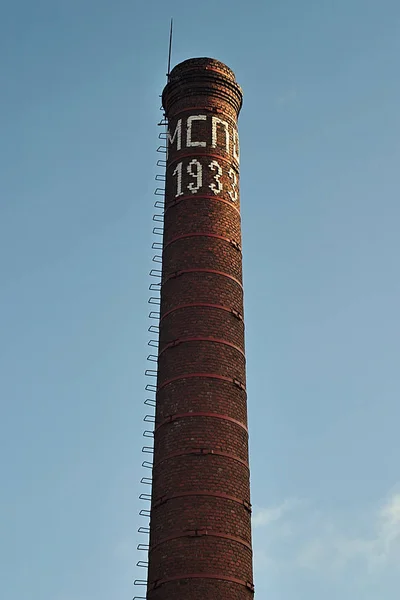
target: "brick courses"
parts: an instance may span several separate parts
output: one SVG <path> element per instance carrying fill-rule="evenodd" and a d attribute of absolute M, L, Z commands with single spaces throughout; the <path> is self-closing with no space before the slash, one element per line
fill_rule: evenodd
<path fill-rule="evenodd" d="M 167 157 L 160 328 L 150 541 L 147 600 L 248 600 L 253 597 L 250 498 L 244 332 L 237 120 L 242 102 L 242 93 L 231 70 L 214 58 L 188 59 L 173 69 L 163 93 L 163 104 L 169 124 L 169 140 Z"/>

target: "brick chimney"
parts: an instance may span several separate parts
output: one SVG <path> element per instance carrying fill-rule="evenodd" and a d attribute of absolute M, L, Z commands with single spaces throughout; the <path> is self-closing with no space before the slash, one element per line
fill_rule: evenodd
<path fill-rule="evenodd" d="M 251 600 L 254 594 L 252 570 L 250 483 L 249 470 L 243 304 L 241 234 L 239 183 L 239 147 L 237 119 L 242 103 L 242 92 L 232 71 L 219 61 L 208 58 L 197 58 L 184 61 L 172 70 L 162 96 L 163 106 L 169 123 L 166 180 L 158 369 L 147 600 Z"/>

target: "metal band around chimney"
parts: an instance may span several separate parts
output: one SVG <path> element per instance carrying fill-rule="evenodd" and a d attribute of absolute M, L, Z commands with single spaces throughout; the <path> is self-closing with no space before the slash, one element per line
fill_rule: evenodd
<path fill-rule="evenodd" d="M 194 417 L 206 417 L 215 418 L 236 424 L 243 429 L 248 433 L 248 427 L 243 423 L 238 420 L 228 416 L 216 413 L 208 412 L 188 412 L 184 413 L 177 413 L 166 418 L 154 428 L 156 433 L 161 427 L 174 422 L 179 419 L 189 418 Z"/>
<path fill-rule="evenodd" d="M 227 540 L 235 542 L 240 544 L 246 547 L 250 550 L 252 549 L 251 544 L 245 540 L 239 537 L 221 533 L 208 530 L 194 530 L 164 538 L 160 540 L 155 543 L 149 548 L 149 552 L 152 552 L 156 548 L 161 545 L 170 541 L 187 537 L 213 537 Z"/>
<path fill-rule="evenodd" d="M 174 272 L 169 275 L 163 280 L 162 285 L 163 285 L 170 280 L 181 276 L 187 274 L 199 273 L 203 273 L 212 274 L 227 278 L 237 283 L 239 287 L 243 290 L 243 286 L 241 282 L 235 277 L 229 274 L 214 269 L 195 268 L 191 269 L 183 269 Z"/>
<path fill-rule="evenodd" d="M 166 350 L 177 347 L 179 345 L 184 343 L 195 342 L 208 342 L 217 344 L 221 344 L 229 347 L 237 351 L 243 356 L 245 356 L 244 350 L 238 346 L 226 340 L 211 337 L 199 336 L 195 336 L 197 337 L 179 338 L 166 344 L 159 353 L 158 356 L 161 356 Z"/>
<path fill-rule="evenodd" d="M 199 448 L 200 449 L 184 450 L 178 451 L 170 453 L 162 457 L 158 462 L 153 464 L 153 470 L 157 469 L 162 463 L 167 461 L 173 458 L 185 456 L 217 456 L 231 459 L 238 462 L 244 466 L 249 470 L 249 466 L 248 462 L 235 455 L 231 453 L 215 449 Z"/>
<path fill-rule="evenodd" d="M 186 379 L 195 378 L 206 378 L 215 379 L 232 383 L 238 387 L 246 393 L 246 389 L 243 383 L 238 380 L 221 375 L 217 374 L 209 373 L 189 373 L 187 374 L 181 375 L 168 379 L 158 386 L 157 391 L 159 391 L 168 385 L 177 381 Z"/>
<path fill-rule="evenodd" d="M 197 232 L 193 233 L 189 233 L 177 236 L 169 240 L 164 246 L 163 251 L 171 245 L 178 241 L 185 239 L 196 237 L 212 238 L 224 241 L 230 244 L 236 249 L 241 252 L 241 247 L 239 243 L 231 238 L 224 237 L 224 236 L 212 233 L 206 232 Z"/>
<path fill-rule="evenodd" d="M 222 492 L 212 492 L 201 490 L 196 490 L 192 491 L 169 494 L 164 495 L 154 501 L 150 509 L 154 509 L 171 500 L 187 497 L 191 497 L 204 496 L 226 500 L 229 500 L 238 504 L 242 505 L 250 514 L 252 509 L 251 504 L 248 500 L 241 498 L 229 495 Z"/>
<path fill-rule="evenodd" d="M 167 311 L 161 316 L 160 321 L 164 319 L 172 313 L 179 310 L 189 308 L 210 308 L 222 310 L 230 313 L 239 320 L 243 322 L 243 316 L 239 312 L 232 308 L 227 306 L 217 304 L 209 303 L 188 303 L 186 304 L 179 305 L 172 308 Z"/>
<path fill-rule="evenodd" d="M 232 583 L 236 583 L 245 587 L 254 593 L 254 583 L 238 579 L 233 577 L 229 577 L 223 574 L 198 573 L 196 574 L 184 574 L 168 578 L 158 580 L 154 582 L 149 583 L 148 591 L 152 591 L 165 584 L 170 582 L 182 580 L 187 579 L 215 579 Z"/>

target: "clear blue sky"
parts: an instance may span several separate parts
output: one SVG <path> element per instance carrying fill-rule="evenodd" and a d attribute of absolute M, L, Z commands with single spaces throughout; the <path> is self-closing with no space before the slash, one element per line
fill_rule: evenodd
<path fill-rule="evenodd" d="M 246 96 L 240 122 L 242 161 L 241 169 L 253 503 L 256 598 L 321 600 L 397 600 L 400 583 L 399 407 L 400 305 L 399 253 L 400 91 L 400 5 L 398 0 L 281 0 L 277 2 L 140 2 L 132 0 L 5 0 L 1 3 L 0 210 L 0 484 L 0 547 L 1 595 L 8 600 L 129 600 L 134 594 L 132 579 L 137 576 L 139 510 L 143 408 L 147 342 L 148 290 L 159 98 L 165 79 L 169 16 L 175 16 L 174 63 L 193 56 L 211 56 L 226 62 L 235 72 Z"/>

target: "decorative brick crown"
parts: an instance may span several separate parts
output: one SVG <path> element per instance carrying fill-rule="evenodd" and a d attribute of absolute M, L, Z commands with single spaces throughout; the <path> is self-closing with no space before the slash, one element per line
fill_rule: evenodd
<path fill-rule="evenodd" d="M 176 109 L 174 104 L 184 97 L 189 98 L 193 96 L 204 96 L 204 102 L 209 104 L 211 98 L 219 99 L 228 102 L 232 107 L 238 117 L 242 104 L 243 94 L 241 88 L 237 83 L 233 71 L 223 63 L 214 59 L 208 58 L 196 58 L 186 60 L 173 68 L 170 74 L 168 83 L 163 92 L 162 100 L 166 113 L 169 118 L 173 115 Z"/>

